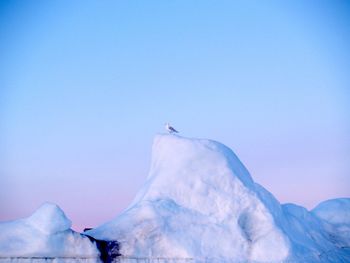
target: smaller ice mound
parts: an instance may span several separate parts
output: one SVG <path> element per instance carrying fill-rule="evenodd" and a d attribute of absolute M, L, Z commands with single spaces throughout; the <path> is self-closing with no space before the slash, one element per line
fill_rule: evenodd
<path fill-rule="evenodd" d="M 5 222 L 0 223 L 0 257 L 58 257 L 73 258 L 84 257 L 99 258 L 99 252 L 96 247 L 95 243 L 91 242 L 89 238 L 71 230 L 71 222 L 57 205 L 50 203 L 45 203 L 28 218 Z"/>
<path fill-rule="evenodd" d="M 294 251 L 293 255 L 290 259 L 295 261 L 312 262 L 336 262 L 345 257 L 343 255 L 344 251 L 339 251 L 339 248 L 335 246 L 329 235 L 326 231 L 328 224 L 303 207 L 293 204 L 284 204 L 282 206 L 285 218 L 284 224 L 286 225 L 285 230 L 290 239 L 294 245 Z M 331 260 L 329 257 L 329 252 L 337 254 L 336 260 Z"/>
<path fill-rule="evenodd" d="M 350 225 L 350 198 L 336 198 L 338 199 L 333 199 L 325 201 L 321 203 L 315 208 L 312 211 L 315 215 L 324 220 L 332 224 L 341 225 L 341 224 Z"/>
<path fill-rule="evenodd" d="M 350 198 L 336 198 L 338 199 L 333 199 L 322 202 L 317 207 L 312 210 L 312 213 L 319 218 L 325 221 L 331 225 L 331 227 L 328 227 L 328 231 L 333 238 L 335 242 L 339 243 L 340 246 L 350 247 Z"/>
<path fill-rule="evenodd" d="M 71 229 L 71 222 L 66 216 L 62 210 L 55 204 L 49 203 L 45 203 L 32 214 L 26 221 L 30 225 L 36 228 L 42 232 L 46 234 L 53 234 L 58 232 L 62 232 Z"/>

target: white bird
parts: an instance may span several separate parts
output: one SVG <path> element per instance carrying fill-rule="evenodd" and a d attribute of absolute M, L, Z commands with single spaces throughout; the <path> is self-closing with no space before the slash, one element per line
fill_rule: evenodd
<path fill-rule="evenodd" d="M 170 134 L 174 133 L 178 133 L 178 131 L 174 128 L 172 126 L 171 127 L 169 123 L 166 123 L 165 128 Z"/>

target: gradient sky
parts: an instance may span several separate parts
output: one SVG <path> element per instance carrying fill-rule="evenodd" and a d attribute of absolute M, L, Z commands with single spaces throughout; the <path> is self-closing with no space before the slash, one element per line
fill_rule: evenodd
<path fill-rule="evenodd" d="M 129 204 L 146 178 L 149 166 L 152 141 L 155 134 L 163 131 L 164 122 L 170 121 L 184 136 L 214 139 L 232 148 L 247 167 L 255 180 L 274 194 L 282 203 L 293 202 L 311 209 L 322 200 L 338 197 L 350 197 L 350 1 L 187 1 L 1 1 L 0 8 L 0 221 L 26 217 L 44 201 L 56 202 L 73 221 L 74 229 L 93 227 L 113 218 Z"/>

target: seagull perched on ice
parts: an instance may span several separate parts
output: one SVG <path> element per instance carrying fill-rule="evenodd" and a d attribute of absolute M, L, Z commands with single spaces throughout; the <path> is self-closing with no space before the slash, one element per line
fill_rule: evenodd
<path fill-rule="evenodd" d="M 174 128 L 172 126 L 171 127 L 169 123 L 167 123 L 165 124 L 165 128 L 170 134 L 174 133 L 178 133 L 178 131 Z"/>

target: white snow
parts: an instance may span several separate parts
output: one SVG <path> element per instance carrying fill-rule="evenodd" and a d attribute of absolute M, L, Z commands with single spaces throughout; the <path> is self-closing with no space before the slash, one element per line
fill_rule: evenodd
<path fill-rule="evenodd" d="M 99 253 L 95 245 L 86 237 L 71 230 L 71 221 L 66 217 L 64 213 L 57 205 L 50 203 L 45 203 L 33 214 L 27 218 L 14 221 L 4 222 L 0 223 L 0 254 L 1 258 L 12 257 L 62 257 L 66 258 L 85 257 L 98 259 Z M 99 260 L 95 260 L 97 263 Z"/>
<path fill-rule="evenodd" d="M 215 141 L 185 138 L 175 135 L 157 135 L 153 143 L 151 170 L 144 185 L 128 208 L 113 220 L 87 232 L 87 234 L 97 239 L 119 241 L 122 256 L 118 262 L 279 262 L 350 262 L 350 199 L 346 198 L 330 200 L 322 203 L 311 211 L 294 204 L 281 204 L 262 186 L 254 182 L 248 171 L 233 152 L 225 146 Z M 95 245 L 86 237 L 71 230 L 71 223 L 60 208 L 54 204 L 46 203 L 30 217 L 10 222 L 0 223 L 0 262 L 7 262 L 6 257 L 16 256 L 55 257 L 60 258 L 65 262 L 99 262 L 99 253 Z"/>
<path fill-rule="evenodd" d="M 144 185 L 131 205 L 122 213 L 114 219 L 87 233 L 97 239 L 118 240 L 121 244 L 121 254 L 125 256 L 140 257 L 161 257 L 192 258 L 197 261 L 222 262 L 248 261 L 265 262 L 276 262 L 302 259 L 309 262 L 327 260 L 335 253 L 337 260 L 346 257 L 349 253 L 340 249 L 336 243 L 329 239 L 329 234 L 325 230 L 329 225 L 302 207 L 290 204 L 282 206 L 267 190 L 255 183 L 247 170 L 237 157 L 229 148 L 215 141 L 195 139 L 189 139 L 174 135 L 158 135 L 154 140 L 150 173 Z"/>

